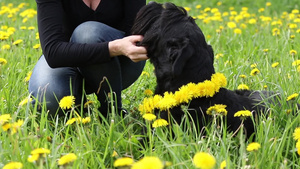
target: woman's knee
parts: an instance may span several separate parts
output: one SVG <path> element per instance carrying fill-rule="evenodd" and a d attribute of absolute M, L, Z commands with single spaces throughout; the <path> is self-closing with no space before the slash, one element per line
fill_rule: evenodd
<path fill-rule="evenodd" d="M 82 43 L 96 43 L 110 41 L 117 39 L 123 38 L 124 37 L 124 33 L 123 32 L 104 24 L 99 22 L 93 21 L 89 21 L 85 22 L 76 27 L 76 29 L 74 30 L 70 40 L 71 42 Z"/>
<path fill-rule="evenodd" d="M 47 110 L 50 110 L 51 114 L 56 113 L 59 106 L 60 99 L 64 97 L 72 94 L 75 98 L 79 100 L 81 99 L 82 83 L 82 78 L 77 69 L 69 67 L 63 68 L 57 68 L 53 69 L 48 66 L 43 56 L 42 56 L 37 63 L 34 69 L 31 77 L 29 83 L 29 91 L 33 97 L 35 101 L 32 103 L 39 102 L 40 105 L 44 104 L 47 106 Z"/>

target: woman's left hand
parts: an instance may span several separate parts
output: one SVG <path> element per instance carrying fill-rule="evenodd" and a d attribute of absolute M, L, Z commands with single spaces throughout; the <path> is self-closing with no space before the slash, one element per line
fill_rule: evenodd
<path fill-rule="evenodd" d="M 148 58 L 147 55 L 147 51 L 145 47 L 141 46 L 136 46 L 137 41 L 138 42 L 140 42 L 143 40 L 143 36 L 139 35 L 132 35 L 130 36 L 129 36 L 109 42 L 109 48 L 110 56 L 112 57 L 122 55 L 124 55 L 131 59 L 134 62 L 136 62 L 149 59 Z"/>

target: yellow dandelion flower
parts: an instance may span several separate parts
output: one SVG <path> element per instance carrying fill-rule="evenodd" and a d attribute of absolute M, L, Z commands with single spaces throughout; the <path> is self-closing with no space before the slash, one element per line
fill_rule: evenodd
<path fill-rule="evenodd" d="M 35 150 L 31 151 L 31 154 L 27 159 L 28 162 L 34 162 L 38 160 L 40 156 L 46 157 L 45 156 L 47 155 L 45 154 L 50 154 L 50 150 L 45 148 L 36 148 L 38 149 L 33 149 Z"/>
<path fill-rule="evenodd" d="M 157 157 L 149 156 L 147 156 L 143 158 L 137 162 L 132 165 L 131 169 L 163 169 L 164 166 L 162 161 Z"/>
<path fill-rule="evenodd" d="M 32 163 L 38 160 L 39 158 L 39 154 L 35 154 L 33 155 L 29 155 L 29 158 L 28 156 L 27 161 Z"/>
<path fill-rule="evenodd" d="M 69 119 L 66 123 L 66 125 L 70 125 L 74 123 L 79 120 L 81 120 L 81 117 L 80 119 L 78 118 L 73 118 Z"/>
<path fill-rule="evenodd" d="M 239 85 L 238 85 L 237 89 L 240 90 L 249 90 L 249 87 L 245 84 L 241 84 Z"/>
<path fill-rule="evenodd" d="M 11 35 L 17 30 L 13 27 L 9 27 L 8 29 L 7 27 L 7 32 Z"/>
<path fill-rule="evenodd" d="M 297 152 L 299 156 L 300 154 L 300 141 L 297 141 L 296 146 Z"/>
<path fill-rule="evenodd" d="M 33 99 L 31 98 L 26 98 L 22 100 L 19 104 L 19 106 L 21 106 L 26 105 L 26 104 L 31 102 Z"/>
<path fill-rule="evenodd" d="M 272 5 L 271 2 L 266 2 L 266 6 L 268 7 Z"/>
<path fill-rule="evenodd" d="M 59 103 L 60 108 L 65 109 L 70 109 L 75 103 L 75 97 L 73 96 L 66 96 L 62 98 Z"/>
<path fill-rule="evenodd" d="M 272 64 L 271 67 L 274 68 L 278 66 L 279 64 L 279 62 L 276 62 Z"/>
<path fill-rule="evenodd" d="M 3 58 L 0 58 L 0 66 L 3 65 L 7 64 L 7 60 Z"/>
<path fill-rule="evenodd" d="M 292 111 L 292 109 L 288 109 L 284 112 L 287 114 L 290 114 Z"/>
<path fill-rule="evenodd" d="M 153 108 L 157 108 L 156 106 L 160 101 L 162 98 L 162 96 L 158 95 L 153 96 L 155 97 L 145 98 L 144 97 L 143 103 L 139 105 L 139 111 L 142 113 L 153 113 L 151 112 L 155 109 Z"/>
<path fill-rule="evenodd" d="M 297 72 L 300 72 L 300 64 L 297 68 Z"/>
<path fill-rule="evenodd" d="M 112 157 L 114 157 L 118 156 L 118 154 L 115 150 L 114 152 L 113 150 Z"/>
<path fill-rule="evenodd" d="M 204 12 L 209 12 L 211 9 L 212 8 L 206 7 L 204 10 Z"/>
<path fill-rule="evenodd" d="M 150 77 L 150 74 L 148 72 L 144 71 L 141 73 L 141 76 L 145 76 L 144 75 L 148 77 Z"/>
<path fill-rule="evenodd" d="M 153 95 L 153 91 L 149 89 L 146 89 L 144 92 L 145 95 L 148 96 L 152 96 Z"/>
<path fill-rule="evenodd" d="M 260 73 L 260 70 L 256 68 L 254 68 L 250 73 L 251 76 L 254 76 Z"/>
<path fill-rule="evenodd" d="M 228 21 L 227 26 L 232 29 L 237 27 L 235 22 L 229 22 Z"/>
<path fill-rule="evenodd" d="M 258 11 L 260 13 L 265 11 L 265 9 L 263 8 L 259 8 Z"/>
<path fill-rule="evenodd" d="M 293 9 L 291 13 L 295 14 L 299 14 L 299 10 L 297 9 Z"/>
<path fill-rule="evenodd" d="M 13 45 L 17 45 L 23 42 L 23 40 L 21 39 L 19 39 L 15 41 L 14 40 Z"/>
<path fill-rule="evenodd" d="M 45 148 L 38 148 L 31 151 L 31 153 L 32 155 L 37 154 L 41 155 L 42 154 L 50 154 L 50 150 Z"/>
<path fill-rule="evenodd" d="M 277 28 L 273 28 L 272 31 L 272 35 L 275 36 L 280 35 L 280 30 Z"/>
<path fill-rule="evenodd" d="M 248 23 L 251 24 L 256 24 L 256 19 L 253 19 L 253 18 L 249 20 Z"/>
<path fill-rule="evenodd" d="M 197 85 L 194 83 L 188 83 L 186 86 L 186 90 L 187 90 L 189 91 L 185 92 L 186 96 L 187 94 L 186 99 L 192 100 L 190 99 L 198 97 L 199 90 Z"/>
<path fill-rule="evenodd" d="M 81 118 L 81 123 L 84 124 L 89 123 L 91 121 L 91 117 L 86 117 L 82 119 Z"/>
<path fill-rule="evenodd" d="M 160 100 L 158 104 L 159 104 L 159 108 L 162 110 L 167 110 L 173 107 L 177 104 L 176 100 L 174 98 L 174 94 L 173 94 L 169 92 L 165 92 L 164 95 L 164 97 Z"/>
<path fill-rule="evenodd" d="M 20 29 L 22 30 L 26 30 L 28 28 L 25 26 L 21 26 Z"/>
<path fill-rule="evenodd" d="M 239 77 L 244 79 L 248 77 L 247 76 L 243 74 L 242 74 L 240 75 L 239 76 Z"/>
<path fill-rule="evenodd" d="M 257 66 L 257 64 L 255 63 L 253 64 L 251 64 L 250 67 L 252 68 L 256 68 Z"/>
<path fill-rule="evenodd" d="M 30 30 L 34 30 L 36 28 L 34 26 L 30 26 L 26 29 Z"/>
<path fill-rule="evenodd" d="M 8 50 L 12 47 L 10 45 L 6 44 L 7 45 L 3 45 L 2 48 L 4 50 Z"/>
<path fill-rule="evenodd" d="M 242 30 L 238 28 L 236 28 L 235 30 L 234 28 L 234 33 L 237 34 L 242 34 Z"/>
<path fill-rule="evenodd" d="M 219 58 L 224 56 L 225 55 L 221 53 L 217 53 L 219 54 L 216 54 L 215 58 L 218 59 L 219 59 Z"/>
<path fill-rule="evenodd" d="M 234 117 L 248 117 L 252 116 L 252 113 L 248 110 L 243 110 L 236 112 L 234 115 Z"/>
<path fill-rule="evenodd" d="M 295 35 L 290 35 L 290 39 L 295 39 Z"/>
<path fill-rule="evenodd" d="M 152 125 L 153 128 L 161 127 L 169 125 L 168 124 L 168 122 L 164 119 L 158 119 L 154 121 Z"/>
<path fill-rule="evenodd" d="M 146 120 L 151 121 L 156 119 L 156 115 L 149 113 L 145 113 L 142 117 Z"/>
<path fill-rule="evenodd" d="M 294 140 L 299 141 L 300 139 L 300 127 L 298 127 L 294 130 L 293 135 Z"/>
<path fill-rule="evenodd" d="M 0 125 L 2 125 L 6 123 L 10 120 L 11 120 L 11 115 L 9 114 L 2 114 L 4 115 L 0 115 Z"/>
<path fill-rule="evenodd" d="M 199 83 L 201 84 L 197 85 L 199 89 L 199 91 L 198 96 L 201 97 L 211 97 L 217 92 L 217 88 L 219 91 L 219 89 L 216 84 L 210 81 L 206 80 L 206 81 L 203 82 L 205 83 Z"/>
<path fill-rule="evenodd" d="M 73 153 L 69 153 L 61 157 L 58 161 L 58 165 L 60 165 L 60 166 L 69 164 L 73 162 L 77 159 L 77 156 Z"/>
<path fill-rule="evenodd" d="M 226 167 L 226 161 L 224 161 L 226 160 L 222 161 L 220 165 L 220 169 L 225 169 Z"/>
<path fill-rule="evenodd" d="M 197 168 L 206 169 L 210 169 L 214 168 L 214 167 L 216 164 L 216 159 L 211 154 L 203 152 L 199 152 L 195 154 L 193 158 L 193 163 Z"/>
<path fill-rule="evenodd" d="M 238 14 L 237 11 L 230 11 L 230 13 L 232 16 L 236 16 Z"/>
<path fill-rule="evenodd" d="M 184 9 L 188 12 L 192 9 L 189 7 L 184 7 Z"/>
<path fill-rule="evenodd" d="M 21 126 L 23 125 L 24 121 L 23 120 L 19 120 L 16 122 L 12 123 L 10 127 L 11 131 L 12 135 L 13 134 L 17 133 Z"/>
<path fill-rule="evenodd" d="M 289 26 L 287 26 L 291 29 L 294 29 L 298 27 L 297 24 L 289 24 Z"/>
<path fill-rule="evenodd" d="M 9 27 L 6 25 L 2 25 L 1 28 L 3 30 L 5 30 Z"/>
<path fill-rule="evenodd" d="M 29 82 L 30 79 L 32 74 L 32 71 L 29 71 L 24 79 L 25 82 Z"/>
<path fill-rule="evenodd" d="M 300 95 L 297 93 L 295 93 L 293 94 L 289 96 L 288 96 L 286 100 L 288 101 L 293 100 Z"/>
<path fill-rule="evenodd" d="M 191 96 L 188 90 L 188 88 L 185 84 L 185 86 L 183 86 L 180 88 L 181 90 L 175 92 L 174 97 L 175 100 L 179 103 L 186 103 L 190 102 L 190 101 L 192 97 L 192 94 Z"/>
<path fill-rule="evenodd" d="M 113 167 L 120 167 L 129 166 L 133 164 L 134 162 L 134 160 L 132 158 L 128 157 L 121 157 L 123 158 L 118 158 L 120 159 L 115 160 L 113 165 L 115 166 Z"/>
<path fill-rule="evenodd" d="M 32 47 L 35 49 L 39 49 L 40 48 L 40 44 L 37 44 Z"/>
<path fill-rule="evenodd" d="M 20 162 L 10 162 L 4 166 L 3 169 L 19 169 L 23 168 L 23 164 Z"/>
<path fill-rule="evenodd" d="M 221 104 L 215 104 L 214 106 L 210 106 L 207 110 L 206 113 L 209 115 L 222 115 L 226 116 L 227 114 L 227 112 L 226 107 L 228 106 Z"/>
<path fill-rule="evenodd" d="M 212 75 L 211 80 L 212 82 L 216 84 L 218 88 L 221 87 L 226 87 L 227 85 L 227 80 L 224 74 L 220 73 L 216 73 Z"/>
<path fill-rule="evenodd" d="M 247 147 L 246 150 L 250 152 L 255 151 L 257 151 L 260 147 L 261 149 L 261 145 L 260 144 L 256 142 L 254 142 L 250 143 Z"/>
<path fill-rule="evenodd" d="M 37 40 L 40 39 L 39 34 L 37 31 L 35 39 L 36 37 Z"/>
<path fill-rule="evenodd" d="M 297 55 L 297 51 L 292 49 L 291 51 L 290 49 L 290 53 L 289 51 L 290 55 L 294 55 L 292 56 Z"/>
<path fill-rule="evenodd" d="M 200 9 L 202 6 L 203 5 L 196 5 L 196 9 Z"/>
<path fill-rule="evenodd" d="M 3 132 L 4 131 L 8 131 L 11 127 L 12 125 L 10 123 L 6 123 L 2 125 Z"/>
<path fill-rule="evenodd" d="M 292 66 L 299 66 L 300 64 L 300 60 L 294 60 L 296 61 L 292 62 Z"/>

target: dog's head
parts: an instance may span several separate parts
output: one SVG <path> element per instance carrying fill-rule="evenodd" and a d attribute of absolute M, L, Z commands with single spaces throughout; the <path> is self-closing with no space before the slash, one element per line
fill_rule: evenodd
<path fill-rule="evenodd" d="M 165 76 L 170 76 L 175 77 L 183 74 L 187 66 L 198 66 L 198 69 L 206 69 L 207 73 L 203 79 L 209 79 L 214 72 L 213 63 L 213 52 L 211 47 L 207 44 L 204 36 L 201 30 L 197 25 L 192 17 L 188 16 L 186 10 L 171 3 L 160 4 L 158 3 L 152 2 L 141 9 L 138 13 L 132 29 L 132 34 L 143 35 L 144 39 L 139 45 L 145 46 L 147 48 L 148 56 L 155 67 L 157 75 L 162 74 Z M 193 72 L 197 74 L 202 72 Z"/>

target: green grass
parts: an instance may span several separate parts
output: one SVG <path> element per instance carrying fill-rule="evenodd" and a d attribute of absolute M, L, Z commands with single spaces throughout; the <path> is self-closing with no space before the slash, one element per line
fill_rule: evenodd
<path fill-rule="evenodd" d="M 99 122 L 101 115 L 97 109 L 98 103 L 92 103 L 87 114 L 77 111 L 82 117 L 91 117 L 91 121 L 86 124 L 65 125 L 69 117 L 62 119 L 50 119 L 45 111 L 37 111 L 35 106 L 29 104 L 19 105 L 22 100 L 28 98 L 29 94 L 27 84 L 24 79 L 33 68 L 42 52 L 40 48 L 34 50 L 33 45 L 40 43 L 36 36 L 37 31 L 36 14 L 23 23 L 24 17 L 20 16 L 23 11 L 36 8 L 35 1 L 23 1 L 14 2 L 10 5 L 8 0 L 2 0 L 0 14 L 0 35 L 7 31 L 7 27 L 12 27 L 16 30 L 5 40 L 0 40 L 0 58 L 7 59 L 7 64 L 0 66 L 0 115 L 11 114 L 10 124 L 24 119 L 23 125 L 13 134 L 9 131 L 4 131 L 3 125 L 0 129 L 0 168 L 12 161 L 22 163 L 24 168 L 59 168 L 57 161 L 61 156 L 70 153 L 76 154 L 77 158 L 68 168 L 113 168 L 114 161 L 120 157 L 131 157 L 137 162 L 145 156 L 154 156 L 163 161 L 167 161 L 173 164 L 167 168 L 195 168 L 192 161 L 193 156 L 198 152 L 206 152 L 214 156 L 216 163 L 215 168 L 220 168 L 221 161 L 226 160 L 227 168 L 299 168 L 299 157 L 296 147 L 296 142 L 293 138 L 293 133 L 296 127 L 300 127 L 300 117 L 297 112 L 293 114 L 286 113 L 290 108 L 285 99 L 293 93 L 299 93 L 300 79 L 300 70 L 291 63 L 299 58 L 300 34 L 300 23 L 288 18 L 294 9 L 299 9 L 298 0 L 272 1 L 271 6 L 266 7 L 266 2 L 262 0 L 256 1 L 244 0 L 234 1 L 224 0 L 221 5 L 216 1 L 210 1 L 174 0 L 175 4 L 190 8 L 189 14 L 197 19 L 197 23 L 205 35 L 209 44 L 213 46 L 216 55 L 223 53 L 223 57 L 215 58 L 215 71 L 224 73 L 227 78 L 229 89 L 236 89 L 239 84 L 245 84 L 254 90 L 267 90 L 278 91 L 282 96 L 281 101 L 282 107 L 270 107 L 268 117 L 260 116 L 259 123 L 255 124 L 257 135 L 255 139 L 248 142 L 243 141 L 244 136 L 240 133 L 235 137 L 230 133 L 220 130 L 214 121 L 206 127 L 207 135 L 201 135 L 195 131 L 194 126 L 187 122 L 172 127 L 174 138 L 169 140 L 170 131 L 166 128 L 158 128 L 151 133 L 146 134 L 152 141 L 143 147 L 138 140 L 141 136 L 141 129 L 149 124 L 144 122 L 138 110 L 139 105 L 145 97 L 144 90 L 155 88 L 155 77 L 153 73 L 153 67 L 148 61 L 142 76 L 130 87 L 123 92 L 123 105 L 131 113 L 124 117 L 112 113 L 109 118 Z M 35 148 L 48 148 L 51 152 L 39 161 L 31 164 L 27 159 Z M 230 18 L 230 6 L 239 15 L 243 7 L 247 7 L 249 16 L 242 18 L 237 22 L 235 17 Z M 211 11 L 203 12 L 207 7 L 219 9 L 222 21 L 213 21 Z M 257 152 L 246 152 L 247 145 L 253 141 L 260 143 L 261 147 Z M 228 28 L 227 24 L 232 18 L 243 33 L 235 34 L 233 29 Z M 11 12 L 22 2 L 27 4 L 14 13 L 1 13 L 6 9 Z M 251 76 L 252 64 L 256 64 L 260 72 L 257 76 Z M 273 36 L 272 31 L 275 27 L 280 30 L 280 36 Z M 281 19 L 282 25 L 272 25 L 272 22 Z M 271 18 L 270 22 L 262 21 L 262 16 Z M 12 45 L 18 39 L 24 40 L 19 45 Z M 224 27 L 220 34 L 215 32 L 220 26 Z M 251 18 L 256 20 L 256 24 L 248 24 Z M 188 125 L 188 131 L 183 131 L 181 126 Z M 291 50 L 295 50 L 299 53 L 295 55 L 289 54 Z M 276 62 L 280 63 L 275 69 L 271 65 Z M 292 24 L 296 24 L 298 28 L 288 28 Z M 10 49 L 3 49 L 3 45 L 10 45 Z M 265 8 L 264 12 L 257 12 L 261 8 Z M 299 13 L 294 15 L 295 19 L 300 17 Z M 199 10 L 196 5 L 203 5 Z M 95 100 L 94 96 L 90 95 L 91 100 Z M 117 151 L 118 156 L 111 156 Z M 289 15 L 283 17 L 284 11 Z M 27 30 L 33 25 L 33 30 Z M 164 0 L 160 0 L 157 2 L 167 2 Z M 23 25 L 27 29 L 20 29 Z M 240 75 L 247 75 L 242 79 Z M 300 101 L 297 97 L 294 102 Z M 266 48 L 269 52 L 263 52 Z M 229 12 L 228 16 L 223 15 Z"/>

